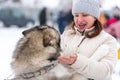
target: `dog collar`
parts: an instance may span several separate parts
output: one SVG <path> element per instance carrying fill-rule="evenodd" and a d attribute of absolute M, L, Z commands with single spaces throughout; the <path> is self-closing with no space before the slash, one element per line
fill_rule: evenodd
<path fill-rule="evenodd" d="M 46 73 L 52 69 L 56 66 L 55 64 L 51 64 L 49 65 L 48 65 L 34 72 L 24 73 L 20 75 L 23 79 L 29 79 L 35 77 L 39 77 L 37 76 L 42 75 Z"/>
<path fill-rule="evenodd" d="M 11 79 L 3 79 L 6 80 L 15 80 L 24 79 L 28 79 L 32 78 L 37 77 L 46 73 L 52 69 L 57 65 L 57 62 L 53 62 L 55 63 L 51 63 L 51 64 L 41 68 L 38 70 L 33 72 L 23 73 L 19 75 L 15 78 Z"/>

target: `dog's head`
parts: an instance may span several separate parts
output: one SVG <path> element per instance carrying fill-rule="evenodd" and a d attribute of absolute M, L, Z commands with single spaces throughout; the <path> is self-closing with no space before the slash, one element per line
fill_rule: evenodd
<path fill-rule="evenodd" d="M 56 64 L 57 59 L 60 55 L 61 48 L 60 45 L 60 36 L 59 32 L 55 29 L 51 27 L 47 26 L 37 26 L 32 28 L 31 28 L 24 31 L 23 32 L 23 36 L 24 34 L 23 38 L 21 38 L 17 45 L 12 58 L 13 60 L 11 64 L 12 65 L 12 69 L 13 69 L 16 75 L 18 75 L 22 73 L 33 72 L 40 69 L 40 68 L 44 67 L 48 65 L 54 64 L 54 60 Z"/>
<path fill-rule="evenodd" d="M 28 38 L 28 40 L 33 48 L 34 48 L 33 50 L 35 49 L 36 51 L 34 52 L 38 51 L 38 52 L 40 51 L 41 53 L 41 57 L 43 57 L 41 58 L 46 57 L 46 60 L 52 61 L 57 59 L 58 56 L 60 56 L 60 49 L 61 51 L 60 46 L 60 36 L 59 32 L 55 29 L 49 26 L 38 26 L 34 27 L 30 29 L 23 31 L 23 35 L 27 38 Z"/>
<path fill-rule="evenodd" d="M 31 28 L 24 31 L 23 32 L 24 37 L 20 40 L 15 51 L 14 58 L 17 58 L 15 59 L 19 58 L 20 61 L 23 60 L 27 62 L 27 61 L 31 59 L 33 63 L 41 65 L 41 64 L 44 65 L 48 65 L 46 64 L 53 62 L 51 61 L 56 61 L 57 59 L 60 55 L 61 48 L 60 47 L 60 36 L 59 32 L 55 29 L 51 27 L 47 26 L 38 26 Z"/>

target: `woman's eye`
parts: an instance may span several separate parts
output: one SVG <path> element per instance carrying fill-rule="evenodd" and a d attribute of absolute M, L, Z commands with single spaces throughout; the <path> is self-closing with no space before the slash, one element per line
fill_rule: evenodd
<path fill-rule="evenodd" d="M 83 14 L 83 16 L 88 16 L 88 14 Z"/>
<path fill-rule="evenodd" d="M 79 17 L 79 15 L 74 15 L 74 17 Z"/>

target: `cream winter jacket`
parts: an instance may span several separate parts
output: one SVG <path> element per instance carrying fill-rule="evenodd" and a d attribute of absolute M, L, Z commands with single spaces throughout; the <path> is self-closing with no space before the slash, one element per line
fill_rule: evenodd
<path fill-rule="evenodd" d="M 70 71 L 70 73 L 75 74 L 72 80 L 88 80 L 88 78 L 96 80 L 111 80 L 111 76 L 114 70 L 116 64 L 117 56 L 117 42 L 112 36 L 107 33 L 103 31 L 97 36 L 93 38 L 85 38 L 81 44 L 80 43 L 84 36 L 83 36 L 78 32 L 75 33 L 77 34 L 71 34 L 75 31 L 71 29 L 70 30 L 66 30 L 62 35 L 61 37 L 62 39 L 61 43 L 62 51 L 63 49 L 62 55 L 77 54 L 77 59 L 74 64 L 70 65 L 71 70 L 71 72 L 69 68 L 68 71 Z"/>

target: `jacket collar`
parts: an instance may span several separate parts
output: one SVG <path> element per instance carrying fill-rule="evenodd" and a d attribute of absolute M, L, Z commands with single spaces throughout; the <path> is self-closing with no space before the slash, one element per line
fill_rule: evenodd
<path fill-rule="evenodd" d="M 80 34 L 81 36 L 85 36 L 86 33 L 90 33 L 95 27 L 96 26 L 90 27 L 92 28 L 86 29 L 86 30 L 82 32 L 75 26 L 74 27 L 76 34 Z"/>

